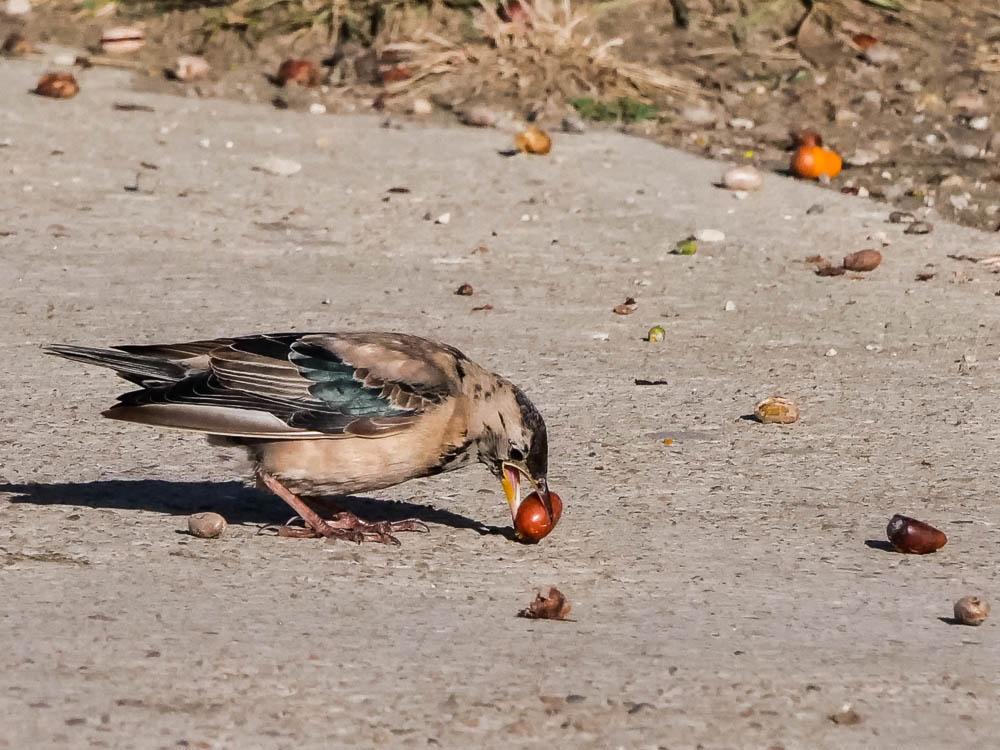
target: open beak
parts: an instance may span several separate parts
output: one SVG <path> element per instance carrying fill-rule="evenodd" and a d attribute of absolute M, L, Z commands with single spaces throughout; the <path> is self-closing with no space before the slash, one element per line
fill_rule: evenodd
<path fill-rule="evenodd" d="M 548 489 L 545 481 L 538 481 L 532 477 L 526 468 L 510 462 L 504 462 L 502 466 L 501 482 L 511 510 L 512 518 L 516 519 L 518 510 L 523 499 L 521 495 L 522 478 L 526 480 L 538 493 L 550 519 L 554 516 Z"/>

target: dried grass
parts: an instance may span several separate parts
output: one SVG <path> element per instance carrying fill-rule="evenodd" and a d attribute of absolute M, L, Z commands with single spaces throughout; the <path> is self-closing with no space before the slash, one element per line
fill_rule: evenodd
<path fill-rule="evenodd" d="M 585 6 L 575 9 L 570 0 L 535 0 L 514 6 L 512 0 L 499 6 L 489 0 L 480 0 L 480 7 L 474 11 L 473 27 L 480 41 L 464 44 L 456 43 L 425 28 L 408 26 L 404 21 L 389 24 L 384 40 L 378 45 L 381 57 L 403 60 L 413 74 L 409 79 L 388 84 L 386 93 L 393 95 L 411 91 L 438 76 L 456 74 L 488 83 L 490 89 L 522 99 L 569 98 L 583 94 L 598 97 L 630 96 L 647 101 L 671 95 L 689 96 L 699 90 L 697 84 L 653 68 L 621 60 L 613 51 L 624 42 L 618 38 L 602 41 L 593 30 L 593 11 Z"/>

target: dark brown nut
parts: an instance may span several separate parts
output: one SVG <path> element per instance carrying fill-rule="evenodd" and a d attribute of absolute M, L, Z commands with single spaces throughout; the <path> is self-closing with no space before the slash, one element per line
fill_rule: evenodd
<path fill-rule="evenodd" d="M 886 531 L 889 541 L 897 551 L 910 554 L 926 554 L 934 552 L 944 546 L 947 542 L 947 537 L 943 532 L 926 523 L 897 513 L 889 521 Z"/>
<path fill-rule="evenodd" d="M 69 73 L 47 73 L 40 78 L 34 90 L 36 94 L 50 98 L 65 99 L 74 97 L 79 91 L 79 86 L 74 76 Z"/>

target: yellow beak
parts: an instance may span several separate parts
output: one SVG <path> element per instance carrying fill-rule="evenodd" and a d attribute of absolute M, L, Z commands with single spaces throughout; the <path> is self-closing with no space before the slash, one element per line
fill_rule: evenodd
<path fill-rule="evenodd" d="M 501 482 L 511 511 L 512 519 L 516 517 L 517 511 L 521 503 L 521 470 L 513 464 L 507 463 L 503 463 Z"/>

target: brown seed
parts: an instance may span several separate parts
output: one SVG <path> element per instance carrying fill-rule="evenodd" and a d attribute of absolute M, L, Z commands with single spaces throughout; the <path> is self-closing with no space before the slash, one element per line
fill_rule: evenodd
<path fill-rule="evenodd" d="M 545 155 L 550 152 L 552 143 L 550 137 L 546 132 L 535 126 L 529 126 L 527 129 L 516 135 L 515 142 L 517 149 L 522 152 L 532 154 Z"/>
<path fill-rule="evenodd" d="M 472 285 L 468 283 L 463 283 L 456 289 L 455 294 L 461 296 L 471 296 L 474 292 Z"/>
<path fill-rule="evenodd" d="M 52 98 L 65 99 L 74 97 L 79 91 L 79 86 L 74 76 L 69 73 L 46 73 L 39 80 L 33 92 L 39 95 Z"/>
<path fill-rule="evenodd" d="M 755 417 L 759 422 L 767 424 L 790 424 L 796 422 L 799 418 L 799 408 L 795 403 L 785 398 L 775 396 L 763 400 L 755 406 Z"/>
<path fill-rule="evenodd" d="M 866 249 L 847 255 L 843 260 L 843 268 L 849 271 L 860 272 L 871 271 L 878 267 L 882 261 L 882 255 L 878 250 L 870 249 Z"/>
<path fill-rule="evenodd" d="M 987 618 L 990 612 L 990 605 L 984 600 L 975 596 L 964 596 L 954 603 L 954 619 L 958 622 L 965 625 L 977 626 L 983 623 Z"/>
<path fill-rule="evenodd" d="M 192 514 L 188 520 L 188 527 L 189 531 L 192 535 L 200 538 L 211 539 L 220 537 L 225 531 L 227 527 L 227 523 L 223 516 L 217 513 L 211 512 Z"/>
<path fill-rule="evenodd" d="M 926 523 L 897 513 L 890 519 L 886 530 L 887 536 L 896 551 L 911 554 L 925 554 L 934 552 L 944 546 L 947 542 L 947 537 L 943 532 Z"/>
<path fill-rule="evenodd" d="M 637 302 L 635 298 L 628 296 L 624 302 L 613 307 L 612 311 L 616 314 L 621 315 L 629 315 L 633 313 L 637 307 Z"/>
<path fill-rule="evenodd" d="M 291 58 L 282 62 L 276 75 L 276 79 L 282 87 L 291 83 L 306 87 L 313 87 L 319 84 L 319 73 L 314 63 L 308 60 Z"/>

